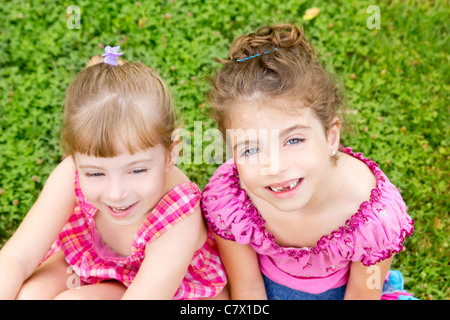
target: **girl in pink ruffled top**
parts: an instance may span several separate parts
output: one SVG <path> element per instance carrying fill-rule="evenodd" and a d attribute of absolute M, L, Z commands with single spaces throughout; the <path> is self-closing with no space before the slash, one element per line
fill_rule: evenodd
<path fill-rule="evenodd" d="M 398 190 L 375 163 L 361 154 L 340 146 L 340 134 L 342 126 L 342 96 L 336 84 L 320 64 L 314 51 L 308 44 L 301 29 L 293 25 L 277 25 L 270 27 L 262 27 L 255 33 L 241 36 L 232 43 L 229 55 L 222 69 L 215 75 L 209 97 L 219 129 L 224 133 L 233 157 L 218 168 L 203 192 L 202 211 L 217 238 L 220 253 L 228 275 L 231 297 L 237 299 L 381 299 L 409 298 L 409 294 L 403 291 L 397 280 L 402 274 L 389 271 L 394 254 L 400 252 L 405 238 L 413 233 L 413 221 L 406 212 L 406 207 Z"/>
<path fill-rule="evenodd" d="M 139 63 L 120 62 L 118 48 L 107 46 L 104 58 L 97 56 L 75 78 L 67 90 L 62 138 L 68 156 L 50 175 L 40 196 L 16 232 L 0 252 L 0 299 L 188 299 L 227 298 L 226 277 L 212 233 L 207 230 L 200 209 L 201 191 L 174 165 L 178 155 L 179 138 L 172 136 L 176 123 L 171 97 L 165 83 L 155 71 Z"/>

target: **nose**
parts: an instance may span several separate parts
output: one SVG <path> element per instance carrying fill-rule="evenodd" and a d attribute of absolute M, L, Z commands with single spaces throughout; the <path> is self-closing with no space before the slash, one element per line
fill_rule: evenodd
<path fill-rule="evenodd" d="M 125 184 L 123 180 L 121 179 L 115 178 L 111 178 L 108 182 L 108 184 L 105 195 L 109 202 L 115 203 L 120 202 L 128 196 L 128 192 Z"/>
<path fill-rule="evenodd" d="M 287 170 L 288 166 L 289 159 L 284 156 L 282 152 L 283 149 L 279 142 L 279 129 L 271 129 L 269 134 L 266 138 L 266 152 L 262 152 L 260 160 L 262 165 L 260 172 L 261 175 L 269 175 L 273 176 L 282 174 Z"/>
<path fill-rule="evenodd" d="M 280 153 L 279 150 L 276 150 L 271 152 L 265 156 L 262 162 L 261 171 L 261 175 L 272 175 L 270 176 L 280 175 L 286 171 L 287 171 L 288 166 L 288 162 L 286 158 L 285 160 Z"/>

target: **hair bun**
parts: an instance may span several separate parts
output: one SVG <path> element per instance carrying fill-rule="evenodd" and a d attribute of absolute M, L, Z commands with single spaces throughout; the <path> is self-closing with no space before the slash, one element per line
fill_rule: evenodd
<path fill-rule="evenodd" d="M 100 55 L 95 55 L 90 59 L 86 65 L 86 68 L 95 65 L 105 63 L 104 61 L 104 57 L 103 57 Z M 122 65 L 126 62 L 119 57 L 118 56 L 117 61 L 116 59 L 118 65 Z"/>
<path fill-rule="evenodd" d="M 292 48 L 301 49 L 306 55 L 310 56 L 315 54 L 312 48 L 309 47 L 303 32 L 303 29 L 291 24 L 278 24 L 271 26 L 262 26 L 254 33 L 244 35 L 238 38 L 232 43 L 228 59 L 232 60 L 241 59 L 245 59 L 245 57 L 263 53 L 270 50 L 279 49 L 288 49 Z"/>
<path fill-rule="evenodd" d="M 103 59 L 104 60 L 102 56 L 101 55 L 98 55 L 94 56 L 90 59 L 86 65 L 86 67 L 88 67 L 98 64 L 103 63 Z"/>

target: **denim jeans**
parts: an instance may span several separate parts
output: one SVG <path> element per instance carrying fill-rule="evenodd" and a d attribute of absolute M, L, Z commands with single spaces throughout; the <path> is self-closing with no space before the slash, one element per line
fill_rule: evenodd
<path fill-rule="evenodd" d="M 343 300 L 345 293 L 346 285 L 317 294 L 315 294 L 299 291 L 282 285 L 275 282 L 263 275 L 265 285 L 266 289 L 266 293 L 269 300 Z"/>
<path fill-rule="evenodd" d="M 265 285 L 266 289 L 266 293 L 269 300 L 343 300 L 345 293 L 346 289 L 346 285 L 323 292 L 324 293 L 315 294 L 304 292 L 287 287 L 282 285 L 275 282 L 263 275 Z M 391 286 L 387 281 L 383 285 L 383 294 L 397 291 L 399 290 Z"/>

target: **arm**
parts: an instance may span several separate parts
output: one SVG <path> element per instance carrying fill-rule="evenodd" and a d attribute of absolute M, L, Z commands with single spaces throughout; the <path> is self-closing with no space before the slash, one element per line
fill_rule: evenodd
<path fill-rule="evenodd" d="M 54 170 L 47 180 L 43 189 L 38 199 L 27 214 L 17 230 L 5 245 L 0 252 L 0 298 L 15 298 L 23 282 L 29 277 L 39 264 L 60 232 L 62 228 L 69 218 L 75 205 L 75 195 L 73 190 L 73 186 L 75 167 L 72 160 L 69 156 Z"/>
<path fill-rule="evenodd" d="M 369 267 L 364 266 L 361 262 L 352 262 L 350 269 L 350 275 L 348 280 L 344 300 L 380 300 L 384 281 L 391 265 L 393 257 L 392 257 Z"/>
<path fill-rule="evenodd" d="M 253 248 L 249 245 L 240 244 L 230 240 L 226 240 L 216 235 L 216 239 L 219 249 L 220 255 L 225 267 L 227 273 L 230 290 L 231 299 L 236 300 L 267 300 L 267 297 L 264 284 L 259 265 L 257 255 Z"/>
<path fill-rule="evenodd" d="M 194 254 L 204 243 L 206 239 L 206 230 L 199 207 L 190 216 L 169 229 L 165 233 L 155 240 L 147 245 L 145 252 L 145 258 L 135 278 L 124 295 L 122 299 L 172 299 L 180 285 L 192 260 Z"/>

